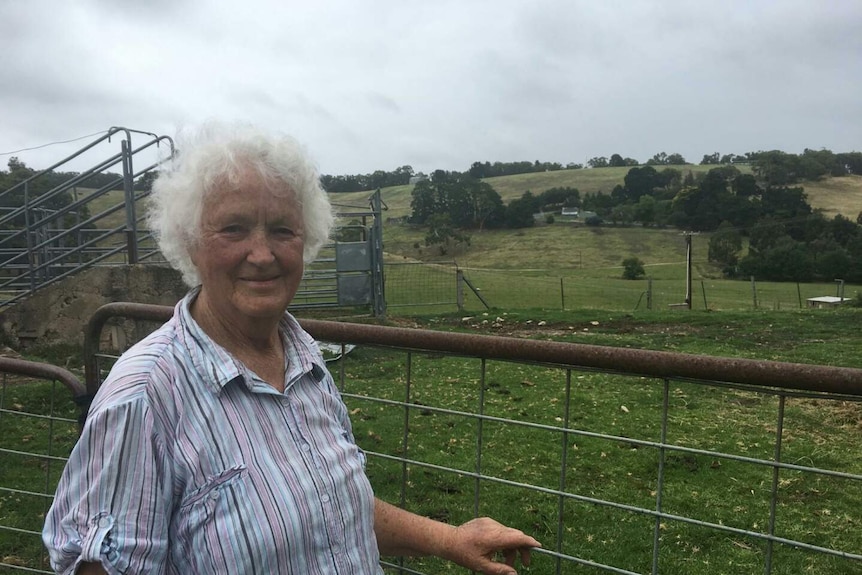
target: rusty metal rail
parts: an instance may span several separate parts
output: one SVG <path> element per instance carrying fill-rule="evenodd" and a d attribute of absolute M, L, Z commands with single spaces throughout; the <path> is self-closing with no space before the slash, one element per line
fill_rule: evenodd
<path fill-rule="evenodd" d="M 660 378 L 704 380 L 786 389 L 862 396 L 862 369 L 733 358 L 727 358 L 668 352 L 532 340 L 471 334 L 454 333 L 307 319 L 299 322 L 316 340 L 382 346 L 408 350 L 434 351 L 481 358 L 588 368 Z M 100 307 L 88 323 L 85 342 L 85 368 L 88 391 L 95 392 L 99 384 L 96 366 L 96 350 L 102 328 L 107 320 L 113 317 L 127 317 L 151 321 L 167 321 L 174 311 L 170 306 L 117 302 Z"/>

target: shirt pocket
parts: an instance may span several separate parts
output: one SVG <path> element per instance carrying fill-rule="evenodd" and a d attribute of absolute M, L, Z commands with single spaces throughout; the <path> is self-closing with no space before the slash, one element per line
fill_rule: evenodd
<path fill-rule="evenodd" d="M 192 540 L 196 533 L 206 526 L 226 503 L 228 496 L 241 489 L 243 481 L 249 472 L 246 465 L 238 465 L 220 472 L 208 478 L 205 484 L 189 493 L 183 500 L 178 509 L 180 531 L 189 535 Z"/>

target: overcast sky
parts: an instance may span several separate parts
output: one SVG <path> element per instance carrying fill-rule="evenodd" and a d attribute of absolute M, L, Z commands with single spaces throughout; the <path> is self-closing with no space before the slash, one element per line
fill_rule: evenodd
<path fill-rule="evenodd" d="M 0 0 L 0 164 L 4 170 L 11 152 L 87 135 L 119 126 L 167 135 L 206 119 L 246 120 L 292 134 L 307 146 L 325 174 L 355 174 L 410 165 L 417 171 L 466 170 L 472 162 L 532 160 L 585 163 L 590 157 L 617 154 L 644 162 L 658 152 L 679 153 L 695 164 L 706 154 L 778 149 L 797 154 L 807 148 L 862 152 L 862 2 L 857 0 L 631 1 L 591 0 L 127 0 Z M 31 167 L 45 168 L 89 140 L 14 153 Z"/>

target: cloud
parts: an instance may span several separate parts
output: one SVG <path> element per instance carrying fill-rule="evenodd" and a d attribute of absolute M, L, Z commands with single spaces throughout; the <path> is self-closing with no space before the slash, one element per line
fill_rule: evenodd
<path fill-rule="evenodd" d="M 580 163 L 593 156 L 617 153 L 644 161 L 659 151 L 678 152 L 693 161 L 712 151 L 740 153 L 764 148 L 800 152 L 806 147 L 825 147 L 838 151 L 857 149 L 862 126 L 858 65 L 862 58 L 862 4 L 832 0 L 822 2 L 753 0 L 715 4 L 657 0 L 634 0 L 626 3 L 571 0 L 511 0 L 419 3 L 382 0 L 304 3 L 269 0 L 162 0 L 136 3 L 92 0 L 70 3 L 33 0 L 0 3 L 0 28 L 5 44 L 0 92 L 4 129 L 0 131 L 0 152 L 87 134 L 116 124 L 162 133 L 210 118 L 248 120 L 291 133 L 310 147 L 325 173 L 363 173 L 410 164 L 418 170 L 465 169 L 474 161 L 542 160 Z M 50 148 L 23 159 L 34 165 L 51 161 Z"/>

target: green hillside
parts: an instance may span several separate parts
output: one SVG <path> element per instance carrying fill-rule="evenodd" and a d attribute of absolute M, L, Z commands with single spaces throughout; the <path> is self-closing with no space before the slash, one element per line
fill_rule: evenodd
<path fill-rule="evenodd" d="M 608 193 L 618 184 L 622 185 L 630 167 L 567 170 L 513 175 L 485 179 L 500 195 L 505 204 L 529 190 L 535 195 L 554 187 L 573 187 L 579 189 L 582 195 L 589 193 Z M 822 209 L 827 216 L 833 216 L 839 213 L 854 220 L 862 209 L 862 176 L 851 175 L 839 178 L 826 178 L 815 182 L 811 181 L 800 184 L 807 192 L 809 203 L 815 208 Z M 385 217 L 402 217 L 410 214 L 411 193 L 413 185 L 402 185 L 382 189 L 383 199 L 388 209 Z M 332 201 L 337 205 L 368 207 L 369 191 L 351 193 L 332 194 Z M 689 171 L 695 174 L 707 172 L 716 166 L 691 164 L 680 167 L 684 173 Z M 749 172 L 748 166 L 738 166 L 744 173 Z"/>
<path fill-rule="evenodd" d="M 562 221 L 521 230 L 498 230 L 470 231 L 470 246 L 440 254 L 438 248 L 424 246 L 424 229 L 399 222 L 393 219 L 410 214 L 410 185 L 382 189 L 383 200 L 388 209 L 384 215 L 384 249 L 392 261 L 456 261 L 463 267 L 521 270 L 540 270 L 557 274 L 574 274 L 580 277 L 619 277 L 622 257 L 635 256 L 645 262 L 649 275 L 655 278 L 674 279 L 685 276 L 685 240 L 679 230 L 632 227 L 582 227 Z M 527 190 L 537 194 L 551 187 L 574 186 L 584 193 L 607 192 L 622 181 L 629 168 L 602 168 L 535 173 L 486 179 L 507 203 Z M 802 184 L 813 207 L 821 209 L 830 217 L 840 213 L 853 220 L 862 209 L 862 176 L 847 176 Z M 707 261 L 708 232 L 693 237 L 694 278 L 719 278 L 721 272 Z M 332 200 L 338 204 L 367 205 L 368 192 L 352 194 L 337 194 Z M 713 166 L 688 165 L 684 169 L 696 173 L 709 171 Z"/>

